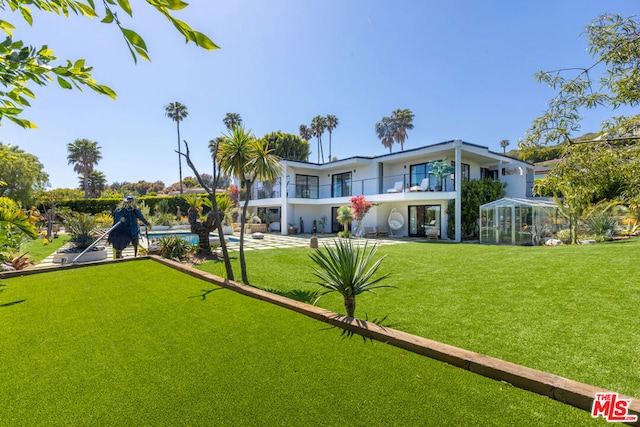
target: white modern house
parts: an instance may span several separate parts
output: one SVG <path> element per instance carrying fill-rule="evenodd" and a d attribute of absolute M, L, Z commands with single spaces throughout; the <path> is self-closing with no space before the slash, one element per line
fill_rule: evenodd
<path fill-rule="evenodd" d="M 530 197 L 534 179 L 534 165 L 491 151 L 485 147 L 458 140 L 453 140 L 376 157 L 352 157 L 324 164 L 287 160 L 280 160 L 283 168 L 281 177 L 275 184 L 256 182 L 249 206 L 251 210 L 259 215 L 267 214 L 282 234 L 288 234 L 288 224 L 295 224 L 299 232 L 311 233 L 314 221 L 318 224 L 324 216 L 328 220 L 324 230 L 318 225 L 318 231 L 337 232 L 343 228 L 336 221 L 336 210 L 343 205 L 349 206 L 351 197 L 362 195 L 374 205 L 361 224 L 367 229 L 399 236 L 424 236 L 461 241 L 461 186 L 457 184 L 465 180 L 487 178 L 505 182 L 507 197 L 520 198 Z M 455 171 L 438 182 L 431 172 L 430 162 L 443 160 L 453 166 Z M 455 236 L 448 235 L 446 208 L 450 202 L 455 202 Z"/>

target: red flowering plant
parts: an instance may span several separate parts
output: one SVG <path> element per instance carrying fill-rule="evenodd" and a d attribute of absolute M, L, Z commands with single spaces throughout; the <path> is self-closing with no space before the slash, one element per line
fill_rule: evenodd
<path fill-rule="evenodd" d="M 227 190 L 229 196 L 235 207 L 236 206 L 238 205 L 240 191 L 237 186 L 233 185 L 229 185 L 228 189 Z"/>
<path fill-rule="evenodd" d="M 366 214 L 369 212 L 373 205 L 371 202 L 365 200 L 365 198 L 362 194 L 358 196 L 355 196 L 350 199 L 351 203 L 351 208 L 353 212 L 353 218 L 356 222 L 356 226 L 354 232 L 354 236 L 359 236 L 361 232 L 362 226 L 362 222 Z"/>

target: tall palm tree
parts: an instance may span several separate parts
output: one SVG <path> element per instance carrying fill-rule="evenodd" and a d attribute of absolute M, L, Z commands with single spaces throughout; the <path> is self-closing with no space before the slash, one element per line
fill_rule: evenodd
<path fill-rule="evenodd" d="M 240 232 L 240 259 L 242 279 L 245 284 L 249 284 L 247 275 L 244 251 L 244 235 L 245 231 L 244 222 L 247 215 L 252 186 L 256 180 L 274 183 L 281 173 L 280 159 L 271 153 L 265 141 L 256 139 L 252 132 L 240 125 L 234 127 L 225 135 L 218 145 L 217 157 L 221 172 L 236 176 L 240 181 L 245 191 Z"/>
<path fill-rule="evenodd" d="M 394 133 L 395 125 L 391 118 L 392 117 L 384 116 L 381 121 L 376 123 L 375 127 L 376 135 L 381 141 L 384 147 L 389 148 L 391 154 L 394 141 Z"/>
<path fill-rule="evenodd" d="M 242 123 L 242 119 L 239 113 L 227 113 L 223 121 L 223 122 L 229 131 L 230 130 L 236 126 L 241 125 Z"/>
<path fill-rule="evenodd" d="M 313 136 L 313 135 L 310 129 L 306 125 L 302 124 L 299 128 L 299 134 L 301 138 L 307 141 Z M 309 155 L 306 160 L 309 161 Z M 309 153 L 310 155 L 310 151 L 309 149 Z"/>
<path fill-rule="evenodd" d="M 339 121 L 337 117 L 333 115 L 327 115 L 326 118 L 326 127 L 329 134 L 329 150 L 328 161 L 330 162 L 332 161 L 332 157 L 331 153 L 332 149 L 332 131 L 336 128 L 339 123 Z"/>
<path fill-rule="evenodd" d="M 78 139 L 67 145 L 68 154 L 67 159 L 69 165 L 74 164 L 74 171 L 82 175 L 84 194 L 85 199 L 89 197 L 89 177 L 93 171 L 94 166 L 101 160 L 101 152 L 97 142 L 86 139 Z"/>
<path fill-rule="evenodd" d="M 500 145 L 502 149 L 503 147 L 503 153 L 507 154 L 506 153 L 506 149 L 510 142 L 509 140 L 505 139 L 504 139 L 500 141 Z"/>
<path fill-rule="evenodd" d="M 183 194 L 182 176 L 181 159 L 181 148 L 180 127 L 179 125 L 182 120 L 188 116 L 187 107 L 179 102 L 175 101 L 165 106 L 165 116 L 176 122 L 177 129 L 178 145 L 179 173 L 179 178 L 180 194 Z"/>
<path fill-rule="evenodd" d="M 413 129 L 414 127 L 412 123 L 414 116 L 410 109 L 398 109 L 393 112 L 391 118 L 395 125 L 394 130 L 393 139 L 401 145 L 401 151 L 405 150 L 404 149 L 404 141 L 408 138 L 407 131 Z"/>
<path fill-rule="evenodd" d="M 322 143 L 321 139 L 323 134 L 327 127 L 327 122 L 325 117 L 318 115 L 312 119 L 310 127 L 313 136 L 317 137 L 318 141 L 318 163 L 323 163 L 324 159 Z"/>

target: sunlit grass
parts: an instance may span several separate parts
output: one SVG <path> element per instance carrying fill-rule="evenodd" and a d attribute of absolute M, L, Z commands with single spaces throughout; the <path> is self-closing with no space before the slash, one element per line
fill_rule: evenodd
<path fill-rule="evenodd" d="M 343 337 L 338 330 L 291 311 L 217 287 L 149 260 L 72 269 L 2 280 L 0 296 L 0 385 L 0 425 L 207 425 L 226 426 L 255 425 L 352 425 L 356 426 L 475 425 L 543 425 L 558 426 L 604 423 L 602 419 L 593 420 L 588 413 L 558 402 L 382 343 Z"/>
<path fill-rule="evenodd" d="M 53 239 L 49 243 L 45 243 L 45 239 L 41 238 L 26 241 L 20 248 L 20 254 L 27 252 L 27 257 L 37 263 L 43 260 L 53 253 L 70 240 L 70 235 L 66 234 L 60 234 L 58 238 Z"/>
<path fill-rule="evenodd" d="M 463 244 L 412 243 L 380 247 L 379 254 L 387 256 L 380 269 L 380 273 L 392 273 L 388 281 L 396 289 L 381 289 L 374 295 L 368 294 L 358 297 L 356 317 L 374 319 L 386 318 L 385 325 L 404 331 L 623 393 L 640 396 L 637 367 L 640 363 L 640 335 L 633 332 L 638 319 L 640 273 L 633 263 L 640 255 L 640 239 L 621 242 L 582 246 L 546 247 L 516 247 Z M 317 290 L 308 248 L 254 251 L 247 254 L 248 274 L 252 285 L 308 302 L 311 294 Z M 317 304 L 340 313 L 345 313 L 339 296 L 326 295 Z M 218 268 L 205 263 L 201 268 L 206 270 Z"/>

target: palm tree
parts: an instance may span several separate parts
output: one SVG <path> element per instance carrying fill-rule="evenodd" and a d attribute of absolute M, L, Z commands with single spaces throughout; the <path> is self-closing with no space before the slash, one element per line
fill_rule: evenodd
<path fill-rule="evenodd" d="M 219 168 L 217 164 L 217 153 L 218 147 L 223 139 L 222 135 L 215 138 L 209 141 L 208 147 L 212 157 L 213 162 L 212 179 L 215 180 L 219 173 Z"/>
<path fill-rule="evenodd" d="M 84 195 L 85 199 L 89 197 L 89 177 L 93 171 L 93 167 L 101 160 L 101 152 L 97 142 L 86 140 L 88 139 L 78 139 L 67 145 L 68 154 L 67 159 L 69 165 L 74 164 L 74 171 L 82 175 L 83 183 Z"/>
<path fill-rule="evenodd" d="M 241 116 L 237 113 L 227 113 L 223 121 L 228 130 L 232 130 L 234 127 L 242 124 L 242 120 Z"/>
<path fill-rule="evenodd" d="M 88 179 L 88 185 L 90 197 L 98 198 L 104 190 L 107 182 L 106 177 L 103 172 L 93 170 Z M 80 178 L 80 188 L 83 188 L 84 179 Z"/>
<path fill-rule="evenodd" d="M 394 133 L 395 125 L 391 118 L 392 117 L 384 116 L 381 121 L 376 123 L 375 129 L 377 136 L 381 141 L 384 147 L 389 148 L 391 154 L 394 141 Z"/>
<path fill-rule="evenodd" d="M 252 132 L 241 125 L 234 127 L 225 135 L 218 145 L 218 163 L 222 172 L 235 176 L 239 179 L 245 191 L 240 234 L 240 259 L 242 279 L 245 284 L 249 284 L 246 269 L 246 263 L 244 253 L 244 235 L 245 231 L 244 220 L 247 216 L 248 207 L 252 186 L 256 180 L 274 183 L 281 173 L 281 166 L 279 162 L 279 158 L 271 153 L 265 141 L 256 139 Z"/>
<path fill-rule="evenodd" d="M 506 139 L 504 139 L 500 141 L 500 145 L 502 149 L 503 147 L 503 153 L 507 154 L 506 153 L 506 147 L 509 145 L 510 141 Z"/>
<path fill-rule="evenodd" d="M 302 124 L 299 128 L 299 134 L 301 138 L 307 141 L 313 136 L 313 135 L 310 129 L 306 125 Z M 309 161 L 309 157 L 308 155 L 307 161 Z"/>
<path fill-rule="evenodd" d="M 179 125 L 182 120 L 188 116 L 187 107 L 179 102 L 176 101 L 171 103 L 165 107 L 165 116 L 176 122 L 177 129 L 178 145 L 179 172 L 180 194 L 183 194 L 182 176 L 181 161 L 181 146 L 180 129 Z"/>
<path fill-rule="evenodd" d="M 318 163 L 324 160 L 322 143 L 321 139 L 322 135 L 326 129 L 327 125 L 326 118 L 322 116 L 318 115 L 312 119 L 310 127 L 313 136 L 317 137 L 318 141 Z"/>
<path fill-rule="evenodd" d="M 398 109 L 393 112 L 391 118 L 395 125 L 394 128 L 393 139 L 401 145 L 401 151 L 405 150 L 404 149 L 404 141 L 408 138 L 407 131 L 413 129 L 414 127 L 412 123 L 414 116 L 410 109 Z"/>
<path fill-rule="evenodd" d="M 336 128 L 339 123 L 339 121 L 337 117 L 333 115 L 327 115 L 326 118 L 326 127 L 329 134 L 329 154 L 328 158 L 330 163 L 332 160 L 331 152 L 332 150 L 332 131 Z"/>
<path fill-rule="evenodd" d="M 318 298 L 330 292 L 338 292 L 343 296 L 345 309 L 348 317 L 353 318 L 356 306 L 356 296 L 366 292 L 371 292 L 375 289 L 392 286 L 379 284 L 381 281 L 387 278 L 390 274 L 385 274 L 373 279 L 373 278 L 385 256 L 373 262 L 377 249 L 375 244 L 367 253 L 367 242 L 362 246 L 354 246 L 351 239 L 338 239 L 335 243 L 335 248 L 331 248 L 323 242 L 324 250 L 313 251 L 309 256 L 321 269 L 314 269 L 316 277 L 320 279 L 319 285 L 326 289 Z"/>

